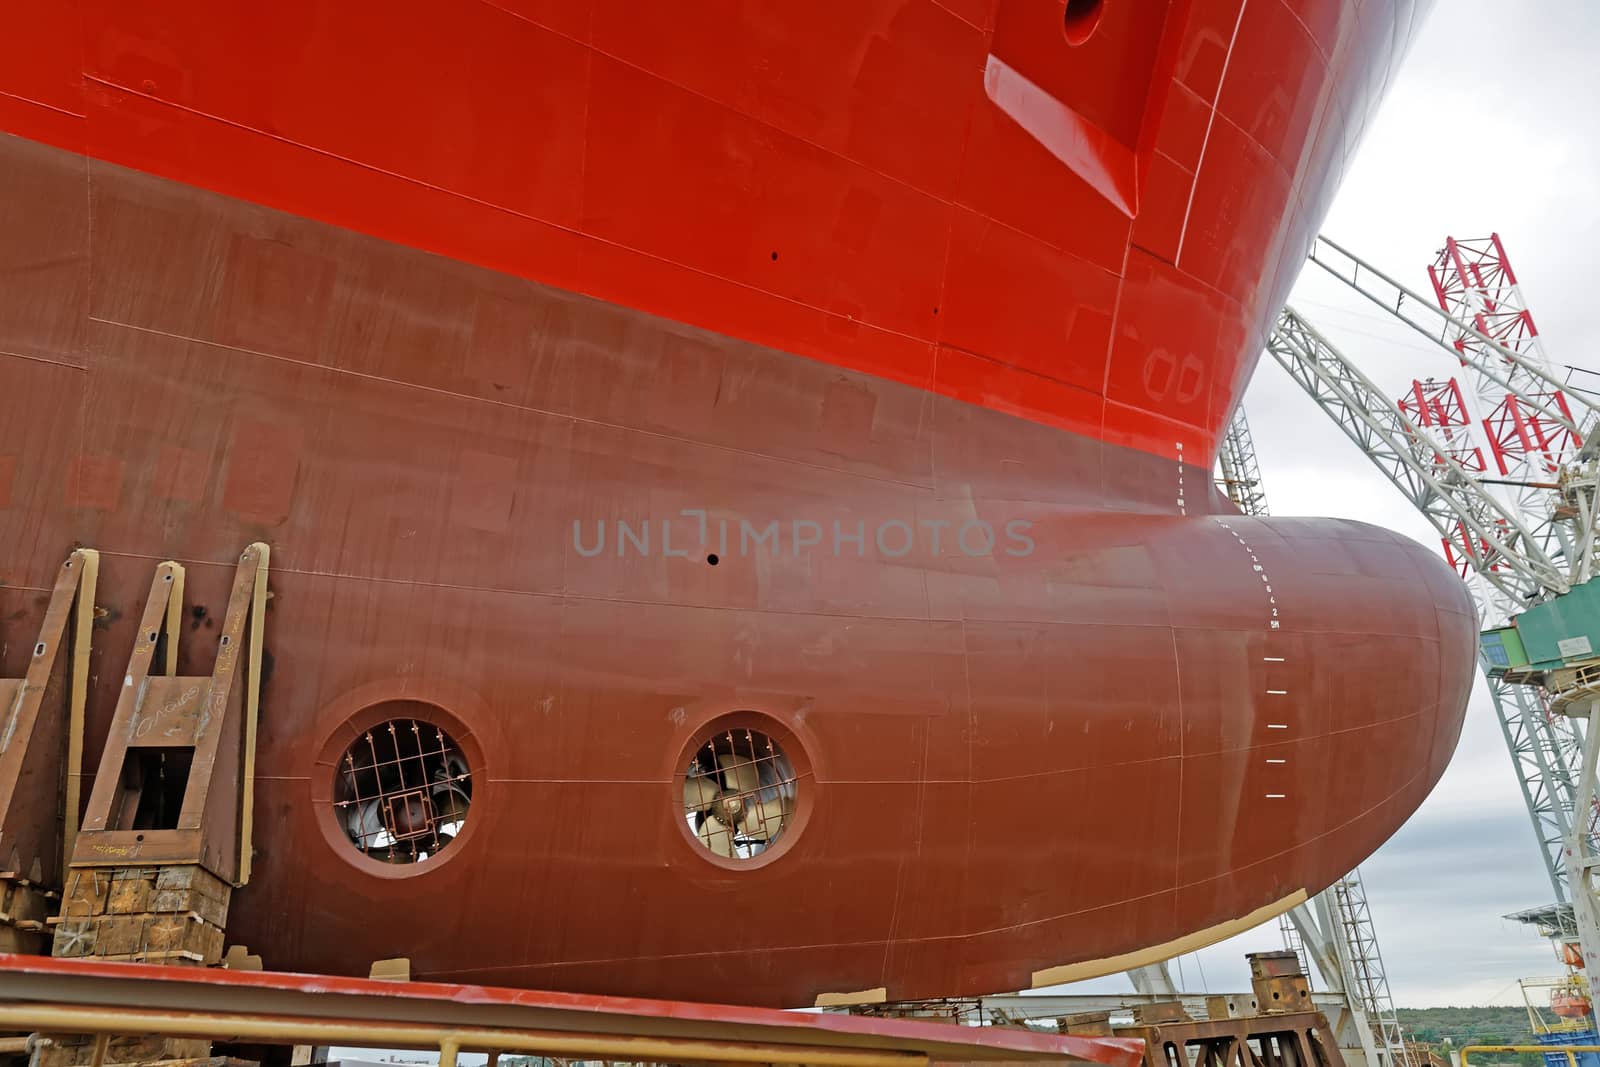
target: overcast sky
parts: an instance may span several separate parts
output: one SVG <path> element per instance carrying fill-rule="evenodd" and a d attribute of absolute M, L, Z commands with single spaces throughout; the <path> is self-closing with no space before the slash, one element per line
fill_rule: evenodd
<path fill-rule="evenodd" d="M 1426 267 L 1447 236 L 1475 238 L 1499 231 L 1552 361 L 1600 370 L 1594 327 L 1600 195 L 1600 4 L 1590 0 L 1536 0 L 1510 5 L 1479 0 L 1437 0 L 1344 182 L 1323 232 L 1414 289 L 1427 291 Z M 1551 901 L 1552 894 L 1488 696 L 1480 680 L 1456 757 L 1436 791 L 1404 828 L 1361 868 L 1392 990 L 1400 1006 L 1520 1003 L 1516 978 L 1559 972 L 1549 944 L 1501 915 Z M 1264 358 L 1245 400 L 1273 514 L 1335 515 L 1375 522 L 1436 545 L 1430 528 L 1275 363 Z M 1309 265 L 1291 301 L 1391 395 L 1398 396 L 1414 377 L 1454 374 L 1450 361 L 1419 335 L 1392 327 L 1378 308 L 1347 296 Z M 1243 953 L 1283 947 L 1275 924 L 1176 962 L 1188 989 L 1247 990 Z M 1093 982 L 1098 989 L 1128 988 L 1124 980 Z"/>

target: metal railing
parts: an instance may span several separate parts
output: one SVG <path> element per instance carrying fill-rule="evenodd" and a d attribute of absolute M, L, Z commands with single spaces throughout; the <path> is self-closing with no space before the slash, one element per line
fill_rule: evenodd
<path fill-rule="evenodd" d="M 527 1031 L 481 1027 L 448 1027 L 366 1019 L 332 1019 L 315 1017 L 222 1015 L 201 1011 L 180 1011 L 59 1004 L 0 1004 L 0 1028 L 45 1033 L 88 1034 L 96 1037 L 91 1067 L 103 1067 L 111 1035 L 134 1035 L 211 1039 L 222 1033 L 234 1041 L 436 1051 L 440 1067 L 456 1067 L 458 1054 L 468 1052 L 487 1053 L 492 1064 L 503 1053 L 536 1054 L 632 1062 L 681 1062 L 820 1064 L 830 1067 L 924 1067 L 930 1060 L 926 1054 L 893 1050 L 844 1049 L 753 1041 L 721 1041 L 689 1038 Z"/>
<path fill-rule="evenodd" d="M 1568 1061 L 1569 1067 L 1578 1067 L 1577 1054 L 1600 1054 L 1600 1045 L 1472 1045 L 1463 1047 L 1460 1051 L 1460 1055 L 1462 1067 L 1471 1067 L 1471 1055 L 1477 1053 L 1500 1053 L 1553 1055 L 1564 1054 Z"/>

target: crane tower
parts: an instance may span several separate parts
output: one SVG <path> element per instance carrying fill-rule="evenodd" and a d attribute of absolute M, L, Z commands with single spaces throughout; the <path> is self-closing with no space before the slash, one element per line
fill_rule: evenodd
<path fill-rule="evenodd" d="M 1557 898 L 1556 906 L 1524 913 L 1556 934 L 1592 989 L 1600 969 L 1600 907 L 1593 819 L 1600 699 L 1600 585 L 1594 582 L 1597 408 L 1553 373 L 1498 235 L 1478 241 L 1448 240 L 1429 269 L 1435 299 L 1419 296 L 1324 237 L 1315 240 L 1311 261 L 1439 345 L 1470 385 L 1464 391 L 1458 378 L 1417 380 L 1399 400 L 1389 398 L 1293 308 L 1285 308 L 1267 346 L 1271 354 L 1436 528 L 1449 561 L 1470 581 L 1484 626 L 1481 662 Z"/>

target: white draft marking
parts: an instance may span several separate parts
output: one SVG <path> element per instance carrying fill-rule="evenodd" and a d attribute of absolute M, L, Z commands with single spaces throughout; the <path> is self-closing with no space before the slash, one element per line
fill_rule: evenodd
<path fill-rule="evenodd" d="M 1245 552 L 1250 561 L 1252 571 L 1260 580 L 1266 599 L 1267 621 L 1267 630 L 1281 630 L 1281 618 L 1270 576 L 1253 547 L 1228 521 L 1220 517 L 1216 520 L 1220 527 L 1228 531 Z M 1282 662 L 1281 658 L 1268 657 L 1267 661 Z"/>
<path fill-rule="evenodd" d="M 1177 493 L 1177 505 L 1180 515 L 1186 515 L 1186 509 L 1184 479 L 1183 444 L 1179 442 L 1174 442 L 1177 453 L 1177 472 L 1178 476 Z"/>

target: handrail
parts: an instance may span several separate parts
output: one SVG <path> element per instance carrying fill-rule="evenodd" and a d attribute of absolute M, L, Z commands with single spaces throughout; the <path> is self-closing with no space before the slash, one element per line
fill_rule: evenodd
<path fill-rule="evenodd" d="M 0 1004 L 0 1029 L 96 1035 L 96 1060 L 104 1060 L 107 1035 L 150 1035 L 167 1037 L 212 1038 L 291 1044 L 310 1044 L 439 1051 L 439 1067 L 455 1067 L 460 1052 L 513 1053 L 628 1061 L 803 1064 L 820 1064 L 829 1067 L 925 1067 L 930 1058 L 924 1053 L 886 1049 L 845 1049 L 756 1041 L 724 1041 L 669 1037 L 644 1037 L 620 1034 L 522 1031 L 496 1028 L 459 1028 L 369 1020 L 257 1015 L 252 1016 L 60 1004 Z"/>

